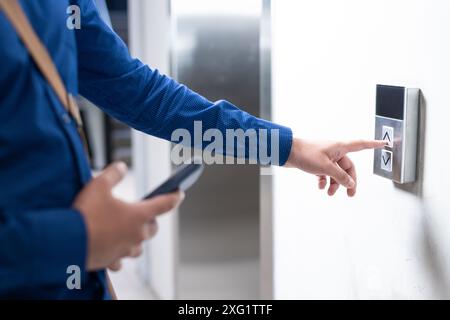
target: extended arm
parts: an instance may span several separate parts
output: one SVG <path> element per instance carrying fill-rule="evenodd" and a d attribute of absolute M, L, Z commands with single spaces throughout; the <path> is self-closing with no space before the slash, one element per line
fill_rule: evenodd
<path fill-rule="evenodd" d="M 79 0 L 82 15 L 81 29 L 76 31 L 79 62 L 79 83 L 80 93 L 102 108 L 105 112 L 139 130 L 170 141 L 172 132 L 177 129 L 186 129 L 193 134 L 194 130 L 194 121 L 202 121 L 203 132 L 211 128 L 218 129 L 223 133 L 228 129 L 255 129 L 258 135 L 258 129 L 265 129 L 269 131 L 267 142 L 269 154 L 271 150 L 270 130 L 279 129 L 279 163 L 274 163 L 283 165 L 289 156 L 292 140 L 292 133 L 290 129 L 255 117 L 241 110 L 227 101 L 210 102 L 205 98 L 137 60 L 131 57 L 126 46 L 121 40 L 100 18 L 93 1 Z M 248 149 L 244 152 L 248 156 Z"/>
<path fill-rule="evenodd" d="M 327 183 L 326 177 L 330 177 L 328 193 L 333 196 L 339 185 L 346 186 L 349 196 L 354 196 L 356 189 L 356 172 L 353 164 L 346 154 L 350 152 L 383 147 L 384 141 L 365 141 L 361 140 L 349 142 L 327 143 L 313 142 L 292 138 L 291 129 L 252 116 L 226 101 L 211 102 L 180 84 L 143 64 L 139 60 L 131 58 L 125 45 L 115 33 L 101 20 L 92 1 L 80 0 L 82 14 L 82 28 L 76 32 L 79 58 L 79 85 L 81 93 L 104 109 L 107 113 L 141 131 L 169 140 L 173 131 L 182 128 L 194 132 L 194 121 L 202 120 L 203 130 L 214 128 L 223 132 L 227 129 L 266 129 L 270 131 L 277 129 L 279 133 L 279 160 L 276 164 L 294 167 L 319 176 L 319 188 L 324 188 Z M 266 141 L 268 152 L 273 151 L 270 136 Z M 248 156 L 248 149 L 244 152 Z"/>

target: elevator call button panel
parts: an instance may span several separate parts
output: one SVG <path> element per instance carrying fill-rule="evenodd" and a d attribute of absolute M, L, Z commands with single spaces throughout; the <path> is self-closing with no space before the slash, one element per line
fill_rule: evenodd
<path fill-rule="evenodd" d="M 417 146 L 419 121 L 420 93 L 419 89 L 394 86 L 377 85 L 376 92 L 375 140 L 385 140 L 387 143 L 383 149 L 376 149 L 374 152 L 374 159 L 373 170 L 375 174 L 399 183 L 410 183 L 416 181 Z"/>

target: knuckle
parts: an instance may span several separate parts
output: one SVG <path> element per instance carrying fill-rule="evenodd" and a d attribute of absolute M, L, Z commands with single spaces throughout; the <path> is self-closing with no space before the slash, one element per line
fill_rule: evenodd
<path fill-rule="evenodd" d="M 347 185 L 348 184 L 350 183 L 350 176 L 344 173 L 342 175 L 342 179 L 343 183 Z"/>
<path fill-rule="evenodd" d="M 343 172 L 342 175 L 342 180 L 346 183 L 350 182 L 350 176 L 347 174 Z"/>
<path fill-rule="evenodd" d="M 334 157 L 338 158 L 339 157 L 338 155 L 342 154 L 344 152 L 345 148 L 345 144 L 342 142 L 335 142 L 332 146 L 331 151 L 334 156 Z"/>

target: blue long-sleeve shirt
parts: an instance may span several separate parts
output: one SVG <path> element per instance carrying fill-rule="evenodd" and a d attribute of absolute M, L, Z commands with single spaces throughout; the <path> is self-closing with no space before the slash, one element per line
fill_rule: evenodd
<path fill-rule="evenodd" d="M 0 266 L 0 297 L 9 298 L 67 299 L 74 298 L 89 299 L 110 297 L 106 289 L 104 272 L 86 272 L 87 234 L 82 215 L 71 207 L 78 192 L 92 178 L 75 125 L 48 84 L 41 75 L 7 18 L 0 11 Z M 211 102 L 130 56 L 124 43 L 101 19 L 92 0 L 20 0 L 21 4 L 35 31 L 48 50 L 69 92 L 74 95 L 82 94 L 112 116 L 143 132 L 169 140 L 173 131 L 178 128 L 185 128 L 192 132 L 194 120 L 202 120 L 203 130 L 216 127 L 223 132 L 229 128 L 280 129 L 279 163 L 284 164 L 290 152 L 292 137 L 291 129 L 253 117 L 226 101 Z M 66 268 L 71 265 L 79 265 L 82 271 L 81 290 L 68 290 Z M 78 5 L 81 10 L 81 30 L 71 30 L 66 27 L 68 5 Z"/>

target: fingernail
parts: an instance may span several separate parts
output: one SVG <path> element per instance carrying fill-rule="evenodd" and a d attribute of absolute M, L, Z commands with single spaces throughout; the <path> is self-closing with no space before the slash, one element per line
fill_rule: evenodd
<path fill-rule="evenodd" d="M 126 174 L 127 170 L 127 166 L 126 163 L 125 163 L 121 161 L 122 162 L 117 162 L 116 166 L 119 171 L 124 174 Z"/>

